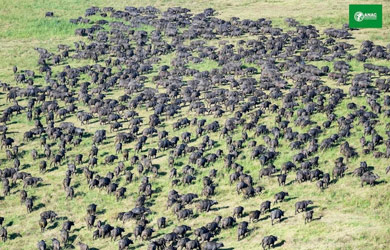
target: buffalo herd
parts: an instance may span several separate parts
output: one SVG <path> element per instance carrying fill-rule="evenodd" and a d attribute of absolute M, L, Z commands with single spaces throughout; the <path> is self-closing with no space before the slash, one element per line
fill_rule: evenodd
<path fill-rule="evenodd" d="M 77 248 L 82 250 L 93 249 L 93 242 L 116 241 L 119 250 L 135 247 L 140 241 L 148 249 L 193 249 L 214 250 L 229 247 L 228 241 L 244 241 L 249 237 L 258 237 L 258 246 L 265 249 L 284 245 L 279 236 L 258 234 L 255 224 L 270 223 L 274 228 L 289 223 L 289 215 L 303 213 L 302 224 L 316 223 L 314 209 L 322 204 L 289 190 L 290 186 L 311 183 L 321 195 L 340 178 L 355 178 L 358 188 L 367 189 L 379 183 L 378 170 L 386 166 L 370 166 L 362 160 L 359 167 L 349 163 L 356 157 L 390 158 L 390 123 L 382 123 L 390 114 L 390 77 L 390 68 L 368 62 L 390 59 L 390 46 L 385 47 L 366 40 L 358 48 L 352 44 L 354 30 L 345 25 L 340 28 L 330 28 L 320 31 L 314 25 L 303 25 L 291 18 L 285 19 L 286 30 L 273 26 L 272 21 L 264 18 L 252 20 L 233 17 L 229 20 L 219 19 L 212 7 L 194 15 L 188 8 L 174 7 L 163 11 L 151 6 L 137 8 L 128 6 L 123 10 L 93 7 L 86 9 L 85 16 L 70 20 L 79 40 L 71 44 L 59 44 L 57 52 L 37 47 L 38 58 L 36 71 L 13 67 L 14 81 L 10 83 L 2 82 L 0 127 L 1 139 L 1 175 L 4 197 L 0 203 L 8 204 L 10 197 L 19 195 L 25 216 L 35 216 L 38 225 L 36 246 L 39 250 Z M 82 221 L 64 217 L 64 211 L 46 209 L 52 201 L 42 199 L 38 191 L 49 194 L 54 185 L 61 186 L 64 203 L 74 202 L 86 190 L 99 196 L 114 196 L 116 201 L 131 200 L 136 205 L 123 207 L 115 218 L 105 218 L 105 204 L 97 201 L 78 209 L 86 218 Z M 10 214 L 2 214 L 0 233 L 4 245 L 18 250 L 18 238 L 11 239 Z M 218 195 L 226 181 L 229 190 L 225 197 L 235 197 L 235 204 L 228 204 L 232 216 L 223 217 L 215 214 L 227 204 L 225 199 Z M 250 199 L 259 210 L 247 210 L 239 201 Z M 78 239 L 76 228 L 85 227 L 90 237 Z M 238 238 L 220 237 L 221 232 L 233 228 Z M 195 222 L 199 216 L 207 216 L 211 211 L 214 215 L 204 225 Z M 350 141 L 357 127 L 362 131 L 359 143 Z M 56 237 L 48 239 L 39 236 L 48 230 L 56 230 Z M 285 211 L 279 205 L 289 203 L 296 195 L 299 199 Z M 53 183 L 48 174 L 64 177 L 62 183 Z M 275 181 L 283 191 L 269 189 L 270 182 Z M 334 157 L 324 159 L 324 153 L 334 149 Z M 262 198 L 264 191 L 274 196 L 274 201 Z M 162 208 L 164 217 L 156 217 L 156 208 Z M 355 64 L 362 65 L 363 71 L 356 73 Z M 165 204 L 155 204 L 158 197 L 163 197 Z M 53 12 L 47 12 L 45 17 L 56 18 Z M 25 123 L 20 131 L 14 128 L 19 123 Z M 155 183 L 165 179 L 163 189 Z M 333 169 L 324 169 L 325 161 Z M 139 190 L 131 188 L 135 182 Z"/>

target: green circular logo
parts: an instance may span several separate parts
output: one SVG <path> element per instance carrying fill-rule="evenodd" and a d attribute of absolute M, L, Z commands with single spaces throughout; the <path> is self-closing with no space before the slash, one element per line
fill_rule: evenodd
<path fill-rule="evenodd" d="M 364 19 L 364 14 L 361 12 L 356 12 L 354 15 L 354 17 L 355 21 L 360 22 L 362 22 Z"/>

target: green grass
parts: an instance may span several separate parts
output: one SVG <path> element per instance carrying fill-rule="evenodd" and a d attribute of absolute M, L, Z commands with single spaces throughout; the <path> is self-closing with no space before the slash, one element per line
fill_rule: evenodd
<path fill-rule="evenodd" d="M 148 218 L 156 229 L 156 217 L 167 216 L 169 227 L 159 230 L 158 234 L 171 232 L 175 226 L 186 223 L 194 229 L 210 221 L 217 215 L 227 216 L 232 214 L 234 206 L 245 206 L 245 213 L 257 209 L 262 201 L 272 200 L 275 193 L 283 190 L 289 192 L 291 200 L 277 206 L 286 211 L 287 220 L 272 226 L 269 218 L 250 225 L 251 234 L 239 243 L 236 238 L 237 228 L 225 230 L 216 238 L 225 244 L 225 248 L 244 249 L 259 248 L 264 235 L 275 234 L 283 243 L 280 249 L 388 249 L 390 228 L 389 177 L 385 175 L 386 159 L 375 159 L 361 154 L 348 162 L 349 171 L 355 169 L 363 159 L 370 165 L 375 166 L 375 170 L 385 182 L 373 187 L 360 188 L 360 179 L 348 175 L 323 192 L 319 192 L 314 183 L 291 184 L 285 187 L 279 187 L 275 178 L 257 180 L 260 162 L 249 160 L 251 148 L 245 147 L 237 162 L 244 166 L 245 172 L 253 176 L 257 185 L 266 187 L 264 193 L 254 198 L 246 199 L 235 193 L 235 185 L 230 185 L 228 177 L 231 172 L 225 171 L 223 160 L 219 160 L 209 168 L 197 169 L 197 179 L 193 185 L 175 187 L 181 194 L 190 192 L 201 193 L 202 179 L 213 168 L 218 169 L 216 195 L 211 198 L 219 201 L 218 210 L 198 214 L 196 219 L 179 222 L 170 210 L 165 210 L 166 195 L 170 189 L 169 168 L 167 163 L 168 151 L 162 153 L 152 162 L 160 166 L 160 177 L 151 177 L 153 189 L 158 191 L 149 202 L 153 213 Z M 228 19 L 233 16 L 256 19 L 260 17 L 272 18 L 274 24 L 287 28 L 283 21 L 287 17 L 294 17 L 303 24 L 314 24 L 321 30 L 330 27 L 340 27 L 347 19 L 349 1 L 318 1 L 304 2 L 296 0 L 288 1 L 220 1 L 196 1 L 175 0 L 130 2 L 58 0 L 0 1 L 0 80 L 15 86 L 11 66 L 16 65 L 21 69 L 38 69 L 36 47 L 44 47 L 55 53 L 57 44 L 71 44 L 81 38 L 74 36 L 74 29 L 86 25 L 71 25 L 68 20 L 83 15 L 86 8 L 95 5 L 100 7 L 109 6 L 120 8 L 130 5 L 140 6 L 153 5 L 164 9 L 170 6 L 180 6 L 189 8 L 195 13 L 209 7 L 215 8 L 219 16 Z M 134 183 L 126 185 L 123 177 L 119 177 L 119 185 L 128 188 L 126 199 L 116 202 L 114 197 L 96 189 L 90 191 L 83 175 L 75 175 L 71 184 L 77 186 L 75 200 L 66 201 L 62 185 L 66 164 L 61 164 L 59 169 L 43 174 L 44 186 L 28 189 L 29 196 L 36 196 L 35 206 L 44 206 L 27 215 L 25 206 L 20 204 L 18 191 L 22 189 L 20 181 L 11 190 L 12 195 L 0 200 L 0 215 L 5 217 L 5 224 L 11 239 L 5 243 L 0 243 L 0 249 L 35 249 L 38 241 L 42 239 L 51 244 L 50 238 L 58 237 L 63 220 L 47 225 L 50 229 L 41 234 L 38 227 L 39 214 L 46 210 L 55 210 L 60 216 L 73 220 L 76 224 L 70 235 L 78 235 L 74 242 L 81 241 L 99 249 L 116 249 L 118 243 L 100 239 L 92 241 L 92 230 L 88 230 L 84 221 L 87 204 L 98 203 L 99 219 L 115 226 L 122 226 L 122 222 L 116 222 L 114 218 L 118 212 L 126 211 L 135 206 L 139 181 L 137 173 Z M 12 118 L 9 131 L 21 150 L 23 171 L 31 172 L 35 176 L 39 176 L 38 164 L 41 159 L 33 161 L 29 153 L 34 147 L 43 155 L 38 139 L 28 143 L 22 141 L 23 133 L 34 126 L 23 113 Z M 376 43 L 385 45 L 389 40 L 389 18 L 385 15 L 384 28 L 380 30 L 360 30 L 353 33 L 356 40 L 346 41 L 355 44 L 355 53 L 360 47 L 361 40 L 374 39 Z M 316 221 L 304 226 L 302 215 L 294 215 L 294 202 L 308 198 L 314 201 Z M 115 133 L 108 133 L 108 143 L 99 146 L 99 166 L 93 170 L 102 175 L 114 170 L 116 164 L 110 165 L 101 164 L 106 154 L 112 154 Z M 333 160 L 341 155 L 336 147 L 317 154 L 320 158 L 320 169 L 328 173 L 333 169 Z M 278 168 L 299 151 L 290 149 L 284 140 L 278 150 L 281 154 L 274 163 Z M 85 138 L 79 146 L 69 148 L 69 160 L 76 154 L 81 153 L 86 157 L 92 144 L 91 138 Z M 360 105 L 367 105 L 365 97 L 342 100 L 335 113 L 340 116 L 346 113 L 346 104 L 353 101 Z M 204 71 L 217 67 L 217 62 L 206 59 L 198 64 L 189 63 L 188 67 Z M 363 133 L 362 128 L 355 122 L 349 142 L 356 148 Z M 195 135 L 195 127 L 174 131 L 170 128 L 178 117 L 163 122 L 170 136 L 178 136 L 187 129 Z M 88 133 L 93 134 L 95 130 L 104 128 L 109 132 L 109 125 L 101 126 L 96 118 L 85 128 Z M 381 135 L 385 135 L 385 126 L 390 120 L 382 114 L 376 129 Z M 226 142 L 216 133 L 209 136 L 220 144 L 212 152 L 219 148 L 227 151 Z M 318 138 L 319 142 L 339 130 L 335 123 Z M 260 121 L 272 128 L 275 115 L 267 112 Z M 354 74 L 363 71 L 362 64 L 354 60 L 350 62 Z M 327 119 L 325 114 L 317 113 L 311 118 L 320 125 Z M 175 56 L 165 55 L 159 65 L 154 65 L 154 75 L 158 66 L 169 63 Z M 188 160 L 188 156 L 179 158 L 176 162 L 179 173 Z M 11 167 L 13 163 L 4 161 L 6 153 L 0 152 L 1 168 Z M 123 94 L 123 89 L 114 88 L 109 96 L 115 98 Z M 0 110 L 11 104 L 5 102 L 5 93 L 0 94 Z M 137 240 L 133 249 L 145 249 L 148 243 Z M 191 118 L 197 115 L 184 108 L 179 115 Z M 146 147 L 156 147 L 158 138 L 149 138 Z M 126 232 L 132 232 L 136 222 L 129 222 L 124 225 Z M 139 112 L 146 122 L 151 112 L 141 108 Z M 250 140 L 254 139 L 260 144 L 265 144 L 261 137 L 255 138 L 252 132 L 248 132 Z M 319 67 L 326 65 L 332 67 L 332 63 L 322 62 L 309 62 Z M 54 11 L 55 18 L 44 18 L 45 11 Z M 288 176 L 287 183 L 291 183 L 296 178 L 294 172 Z M 240 126 L 232 139 L 241 139 Z M 370 60 L 377 65 L 390 64 L 381 60 Z M 74 117 L 69 116 L 64 120 L 80 124 Z M 93 61 L 80 62 L 68 60 L 74 66 Z M 334 88 L 335 83 L 324 78 L 326 84 Z M 190 143 L 196 147 L 201 142 L 200 138 Z M 63 69 L 62 65 L 54 68 L 54 74 Z M 124 146 L 133 152 L 134 143 Z M 299 128 L 295 131 L 307 132 L 309 128 Z M 27 99 L 18 100 L 21 105 L 26 105 Z M 227 116 L 217 119 L 222 125 Z M 36 84 L 44 84 L 43 79 L 37 79 Z M 389 7 L 384 4 L 384 13 L 388 13 Z M 86 106 L 80 105 L 80 109 L 88 110 Z M 102 19 L 96 15 L 91 20 Z M 217 46 L 218 42 L 212 41 L 209 43 Z M 339 86 L 347 91 L 349 86 Z M 152 87 L 153 83 L 149 81 L 146 85 Z M 205 117 L 209 122 L 211 117 Z M 238 221 L 249 219 L 245 217 Z M 151 31 L 150 26 L 145 29 Z"/>

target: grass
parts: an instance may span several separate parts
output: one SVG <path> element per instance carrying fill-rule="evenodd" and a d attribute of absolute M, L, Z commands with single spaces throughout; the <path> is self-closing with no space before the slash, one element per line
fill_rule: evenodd
<path fill-rule="evenodd" d="M 245 213 L 257 209 L 262 201 L 273 200 L 274 194 L 283 190 L 290 192 L 289 200 L 276 206 L 285 211 L 287 219 L 271 227 L 270 219 L 263 215 L 261 221 L 250 225 L 251 234 L 242 241 L 236 241 L 237 228 L 222 231 L 216 238 L 225 244 L 225 248 L 244 249 L 259 248 L 263 237 L 270 234 L 277 235 L 281 242 L 281 249 L 321 249 L 387 249 L 389 244 L 390 222 L 388 216 L 390 209 L 389 177 L 384 174 L 388 159 L 375 159 L 361 154 L 348 162 L 349 170 L 356 168 L 363 159 L 379 174 L 384 182 L 375 186 L 361 188 L 359 179 L 348 175 L 323 192 L 319 191 L 313 183 L 294 184 L 295 174 L 290 174 L 287 179 L 288 187 L 279 187 L 275 178 L 257 180 L 260 163 L 249 159 L 251 149 L 245 147 L 237 162 L 244 166 L 245 172 L 254 176 L 257 185 L 263 185 L 266 189 L 263 194 L 251 199 L 245 199 L 235 193 L 235 185 L 230 185 L 228 177 L 231 172 L 225 171 L 223 160 L 219 160 L 209 168 L 197 169 L 197 179 L 193 185 L 175 187 L 181 194 L 190 192 L 201 193 L 202 179 L 213 168 L 218 169 L 216 196 L 211 197 L 221 203 L 208 213 L 197 214 L 197 219 L 179 222 L 170 210 L 165 210 L 166 195 L 170 189 L 169 170 L 167 163 L 168 152 L 164 152 L 152 163 L 160 165 L 160 176 L 152 179 L 153 189 L 157 191 L 148 202 L 153 213 L 148 218 L 156 229 L 156 218 L 164 216 L 168 219 L 168 228 L 158 231 L 158 235 L 170 232 L 178 225 L 186 223 L 194 229 L 212 220 L 216 215 L 229 216 L 237 205 L 245 206 Z M 0 215 L 4 217 L 10 240 L 0 244 L 0 249 L 35 249 L 37 241 L 44 239 L 49 245 L 53 237 L 58 237 L 64 218 L 48 224 L 48 231 L 41 233 L 38 226 L 39 214 L 46 210 L 54 210 L 62 217 L 75 221 L 75 226 L 70 235 L 76 237 L 73 242 L 82 241 L 97 249 L 117 249 L 117 243 L 106 240 L 92 240 L 92 231 L 88 230 L 84 221 L 87 204 L 98 203 L 99 219 L 115 226 L 122 226 L 121 222 L 116 222 L 114 218 L 118 212 L 126 211 L 135 206 L 139 181 L 137 174 L 134 182 L 126 185 L 123 176 L 118 179 L 119 185 L 128 188 L 126 199 L 116 202 L 115 197 L 107 195 L 105 191 L 89 190 L 83 175 L 76 175 L 71 182 L 76 187 L 76 198 L 66 202 L 62 184 L 67 164 L 61 164 L 58 169 L 42 174 L 44 186 L 28 189 L 29 196 L 36 196 L 35 210 L 27 216 L 25 206 L 20 204 L 18 191 L 22 190 L 22 182 L 12 187 L 11 194 L 0 201 Z M 71 45 L 80 38 L 74 36 L 74 29 L 84 25 L 71 25 L 68 19 L 82 16 L 86 8 L 95 5 L 100 7 L 111 6 L 120 9 L 131 3 L 123 1 L 103 1 L 49 0 L 8 1 L 0 0 L 0 80 L 15 85 L 11 67 L 16 64 L 21 69 L 38 69 L 35 47 L 44 47 L 54 52 L 59 43 Z M 164 9 L 171 6 L 180 6 L 189 8 L 195 13 L 209 7 L 215 8 L 220 17 L 227 19 L 233 16 L 256 19 L 260 17 L 272 18 L 274 24 L 287 28 L 282 20 L 287 17 L 294 17 L 303 24 L 314 24 L 321 30 L 330 27 L 339 27 L 346 22 L 349 1 L 318 1 L 304 2 L 296 0 L 288 1 L 224 1 L 218 0 L 211 3 L 207 1 L 164 0 L 160 1 L 137 1 L 131 4 L 136 6 L 153 5 Z M 27 121 L 24 113 L 13 117 L 9 132 L 21 149 L 23 171 L 39 176 L 38 161 L 33 161 L 29 152 L 35 148 L 42 154 L 38 138 L 29 143 L 23 142 L 23 132 L 33 127 L 35 123 Z M 361 41 L 372 38 L 376 43 L 385 45 L 389 40 L 389 16 L 384 14 L 384 28 L 380 30 L 364 30 L 354 31 L 355 40 L 349 41 L 355 45 L 355 52 L 359 49 Z M 316 220 L 304 226 L 302 215 L 294 216 L 294 203 L 304 199 L 313 199 Z M 103 157 L 114 152 L 112 148 L 115 133 L 108 133 L 108 142 L 99 147 L 99 165 L 94 170 L 103 175 L 114 170 L 116 164 L 102 165 Z M 320 170 L 331 173 L 334 159 L 341 156 L 338 146 L 317 154 L 320 158 Z M 278 168 L 299 151 L 290 149 L 284 140 L 278 150 L 282 154 L 273 162 Z M 92 144 L 91 138 L 85 138 L 80 146 L 70 147 L 69 160 L 79 153 L 87 155 Z M 353 101 L 360 105 L 367 105 L 365 96 L 351 99 L 346 99 L 336 108 L 336 115 L 345 115 L 347 103 Z M 200 64 L 189 63 L 188 67 L 203 71 L 218 67 L 215 61 L 206 59 Z M 170 136 L 178 136 L 187 129 L 195 135 L 195 128 L 191 127 L 177 131 L 170 129 L 178 117 L 163 122 Z M 349 143 L 356 148 L 363 133 L 362 128 L 355 123 Z M 91 135 L 98 129 L 110 130 L 108 125 L 100 126 L 96 118 L 85 129 Z M 385 135 L 385 126 L 390 120 L 382 114 L 376 129 L 381 135 Z M 220 145 L 211 152 L 221 149 L 227 151 L 226 144 L 217 133 L 208 135 Z M 270 127 L 274 126 L 274 114 L 266 113 L 260 122 Z M 318 138 L 320 142 L 325 138 L 339 131 L 334 123 L 331 128 L 327 130 Z M 5 161 L 5 152 L 0 152 L 1 168 L 12 167 L 12 162 Z M 311 118 L 320 125 L 328 118 L 323 114 L 317 113 Z M 362 64 L 353 60 L 351 64 L 353 73 L 362 72 Z M 175 164 L 178 171 L 187 163 L 187 157 L 181 157 Z M 11 104 L 5 102 L 5 93 L 0 94 L 0 109 L 3 110 Z M 133 249 L 146 249 L 147 243 L 137 240 Z M 112 98 L 122 95 L 123 89 L 114 88 L 110 94 Z M 158 139 L 152 136 L 145 147 L 156 147 Z M 184 108 L 179 115 L 191 118 L 197 116 Z M 129 222 L 124 225 L 126 232 L 133 232 L 135 222 Z M 166 55 L 157 67 L 170 62 L 174 55 Z M 146 122 L 150 112 L 142 108 L 138 111 Z M 262 138 L 255 138 L 252 132 L 248 132 L 250 140 L 254 139 L 260 144 L 265 144 Z M 44 18 L 45 11 L 54 11 L 55 18 Z M 66 120 L 81 126 L 75 117 L 69 116 Z M 381 60 L 370 60 L 376 65 L 390 64 Z M 232 139 L 241 139 L 240 126 Z M 332 65 L 324 62 L 309 62 L 317 66 Z M 200 137 L 189 144 L 196 146 L 202 141 Z M 293 128 L 300 132 L 307 132 L 309 128 Z M 335 83 L 325 79 L 326 84 L 335 88 Z M 134 143 L 124 146 L 133 152 Z M 19 100 L 20 105 L 26 105 L 27 98 Z M 55 73 L 59 72 L 65 65 L 55 67 Z M 389 13 L 389 7 L 384 4 L 384 13 Z M 228 115 L 217 119 L 222 124 Z M 68 60 L 74 66 L 81 62 Z M 38 79 L 37 84 L 44 84 L 42 79 Z M 80 109 L 87 110 L 86 106 L 80 105 Z M 349 86 L 339 86 L 347 91 Z M 147 86 L 153 86 L 152 82 L 146 82 Z M 91 17 L 92 21 L 101 17 Z M 249 219 L 245 217 L 238 221 Z M 280 100 L 275 102 L 280 105 Z"/>

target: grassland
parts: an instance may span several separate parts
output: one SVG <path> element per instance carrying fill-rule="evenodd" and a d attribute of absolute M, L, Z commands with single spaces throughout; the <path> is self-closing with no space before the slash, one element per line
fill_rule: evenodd
<path fill-rule="evenodd" d="M 390 198 L 389 185 L 390 177 L 385 175 L 385 167 L 389 164 L 387 159 L 378 159 L 361 155 L 348 162 L 349 169 L 355 169 L 363 159 L 382 177 L 379 186 L 361 188 L 359 179 L 348 175 L 321 193 L 313 183 L 293 184 L 294 174 L 289 174 L 286 187 L 279 187 L 275 178 L 263 179 L 257 183 L 267 188 L 264 193 L 254 198 L 245 199 L 237 195 L 228 181 L 229 172 L 223 169 L 223 161 L 217 161 L 212 167 L 218 169 L 217 192 L 213 199 L 220 201 L 217 209 L 186 222 L 191 228 L 196 228 L 208 222 L 217 215 L 230 216 L 234 207 L 240 205 L 245 207 L 246 212 L 257 209 L 262 201 L 272 200 L 275 193 L 286 189 L 290 195 L 288 201 L 279 205 L 286 213 L 287 220 L 273 226 L 268 218 L 250 225 L 251 234 L 240 242 L 236 240 L 236 228 L 223 231 L 217 238 L 225 244 L 225 249 L 259 249 L 261 240 L 265 235 L 274 234 L 281 240 L 280 249 L 389 249 L 390 239 Z M 287 17 L 294 17 L 303 24 L 314 24 L 321 30 L 330 27 L 338 27 L 347 22 L 348 4 L 356 1 L 270 1 L 233 0 L 201 1 L 168 0 L 156 1 L 87 1 L 68 0 L 64 1 L 22 0 L 7 1 L 0 0 L 0 81 L 14 84 L 12 66 L 17 64 L 20 69 L 37 69 L 37 54 L 33 48 L 42 47 L 54 51 L 58 43 L 70 45 L 81 38 L 74 36 L 74 29 L 81 26 L 69 24 L 69 19 L 83 15 L 86 8 L 92 6 L 122 8 L 129 5 L 140 6 L 152 5 L 164 9 L 173 6 L 187 7 L 195 13 L 209 7 L 216 9 L 219 17 L 228 19 L 233 16 L 254 19 L 262 17 L 271 18 L 275 24 L 287 29 L 283 21 Z M 10 238 L 6 243 L 0 243 L 0 249 L 35 249 L 38 241 L 42 239 L 49 243 L 52 237 L 58 238 L 63 219 L 52 223 L 44 233 L 40 232 L 38 222 L 40 213 L 45 210 L 54 210 L 62 217 L 75 221 L 76 226 L 70 233 L 73 242 L 82 241 L 97 249 L 117 249 L 117 243 L 104 240 L 92 241 L 92 232 L 87 229 L 84 221 L 85 209 L 90 202 L 98 204 L 99 219 L 114 225 L 122 225 L 114 219 L 117 213 L 134 207 L 139 181 L 126 185 L 123 176 L 120 180 L 120 186 L 126 186 L 128 190 L 126 199 L 116 202 L 114 197 L 96 189 L 89 191 L 84 175 L 77 175 L 72 182 L 76 189 L 76 198 L 67 202 L 62 186 L 66 164 L 43 175 L 44 183 L 41 187 L 29 189 L 29 195 L 36 196 L 35 211 L 27 215 L 25 206 L 20 204 L 18 191 L 22 189 L 21 183 L 11 189 L 11 195 L 0 200 L 0 215 L 6 218 L 5 222 Z M 149 218 L 155 226 L 155 218 L 166 216 L 170 225 L 165 229 L 159 230 L 158 235 L 169 232 L 179 223 L 170 210 L 165 210 L 166 195 L 171 188 L 168 177 L 167 152 L 152 162 L 160 165 L 160 176 L 152 179 L 153 187 L 157 192 L 148 203 L 153 213 Z M 40 175 L 37 162 L 32 160 L 29 152 L 34 148 L 43 153 L 38 140 L 27 143 L 22 140 L 23 132 L 35 125 L 29 122 L 24 113 L 13 117 L 8 131 L 20 146 L 24 171 L 30 172 L 35 176 Z M 354 40 L 349 41 L 358 48 L 362 40 L 371 39 L 378 44 L 386 45 L 390 40 L 390 15 L 384 15 L 384 28 L 380 30 L 361 30 L 353 32 Z M 303 199 L 313 199 L 316 221 L 304 226 L 302 215 L 294 216 L 294 203 Z M 333 160 L 340 156 L 339 147 L 318 153 L 321 170 L 330 172 L 333 167 Z M 249 160 L 250 149 L 246 148 L 238 161 L 252 176 L 257 177 L 260 166 L 259 162 Z M 292 151 L 285 142 L 277 151 L 284 152 L 274 163 L 278 168 L 284 162 L 291 160 L 296 151 Z M 109 133 L 107 143 L 99 147 L 99 156 L 101 160 L 108 154 L 113 153 L 114 133 Z M 87 155 L 92 143 L 90 137 L 72 150 L 69 159 L 78 152 Z M 199 193 L 202 188 L 201 177 L 193 185 L 177 187 L 180 193 L 194 192 Z M 351 145 L 358 145 L 363 132 L 360 126 L 354 127 L 349 141 Z M 381 114 L 377 128 L 380 134 L 385 135 L 385 126 L 390 120 Z M 86 129 L 91 134 L 102 127 L 109 131 L 109 126 L 101 126 L 96 118 Z M 175 131 L 171 130 L 173 120 L 164 121 L 165 128 L 170 134 L 179 136 L 185 130 Z M 104 174 L 116 166 L 99 164 L 95 171 Z M 338 116 L 344 114 L 349 100 L 344 100 L 335 111 Z M 0 152 L 1 168 L 10 167 L 13 163 L 5 161 L 5 152 Z M 218 138 L 218 134 L 211 134 L 211 138 L 219 142 L 218 148 L 226 150 L 226 143 Z M 338 130 L 334 125 L 319 137 L 320 141 Z M 273 126 L 273 115 L 267 113 L 261 123 Z M 212 63 L 207 62 L 193 66 L 202 70 L 217 66 Z M 0 92 L 0 111 L 9 105 L 5 101 L 5 94 Z M 136 241 L 133 249 L 146 249 L 147 242 Z M 313 117 L 320 125 L 326 118 L 325 114 L 317 114 Z M 353 73 L 362 71 L 361 64 L 353 60 Z M 206 176 L 210 168 L 196 170 L 198 176 Z M 132 232 L 135 222 L 129 222 L 124 226 L 127 232 Z M 364 96 L 352 99 L 358 104 L 367 104 Z M 51 19 L 43 18 L 46 11 L 53 11 L 56 16 Z M 124 93 L 117 88 L 107 96 L 115 97 Z M 156 146 L 157 138 L 151 138 L 145 147 Z M 384 13 L 390 13 L 389 2 L 383 1 Z M 65 121 L 70 121 L 80 126 L 75 117 L 68 116 Z M 140 115 L 147 119 L 149 113 L 141 108 Z M 177 161 L 187 165 L 187 158 L 182 157 Z M 370 60 L 374 63 L 388 65 L 385 61 Z M 191 145 L 198 145 L 202 139 L 191 141 Z M 188 114 L 187 109 L 182 109 L 181 115 Z M 24 106 L 28 100 L 24 99 L 19 103 Z M 226 116 L 217 119 L 223 123 Z M 127 148 L 133 149 L 134 144 L 129 144 Z M 335 87 L 333 82 L 327 81 L 330 86 Z M 232 139 L 240 138 L 239 132 Z M 72 66 L 78 62 L 70 60 Z M 163 59 L 169 62 L 171 56 Z M 308 130 L 297 128 L 299 132 Z M 55 69 L 62 69 L 63 64 Z M 258 143 L 265 143 L 257 138 Z M 254 139 L 252 131 L 249 136 Z"/>

